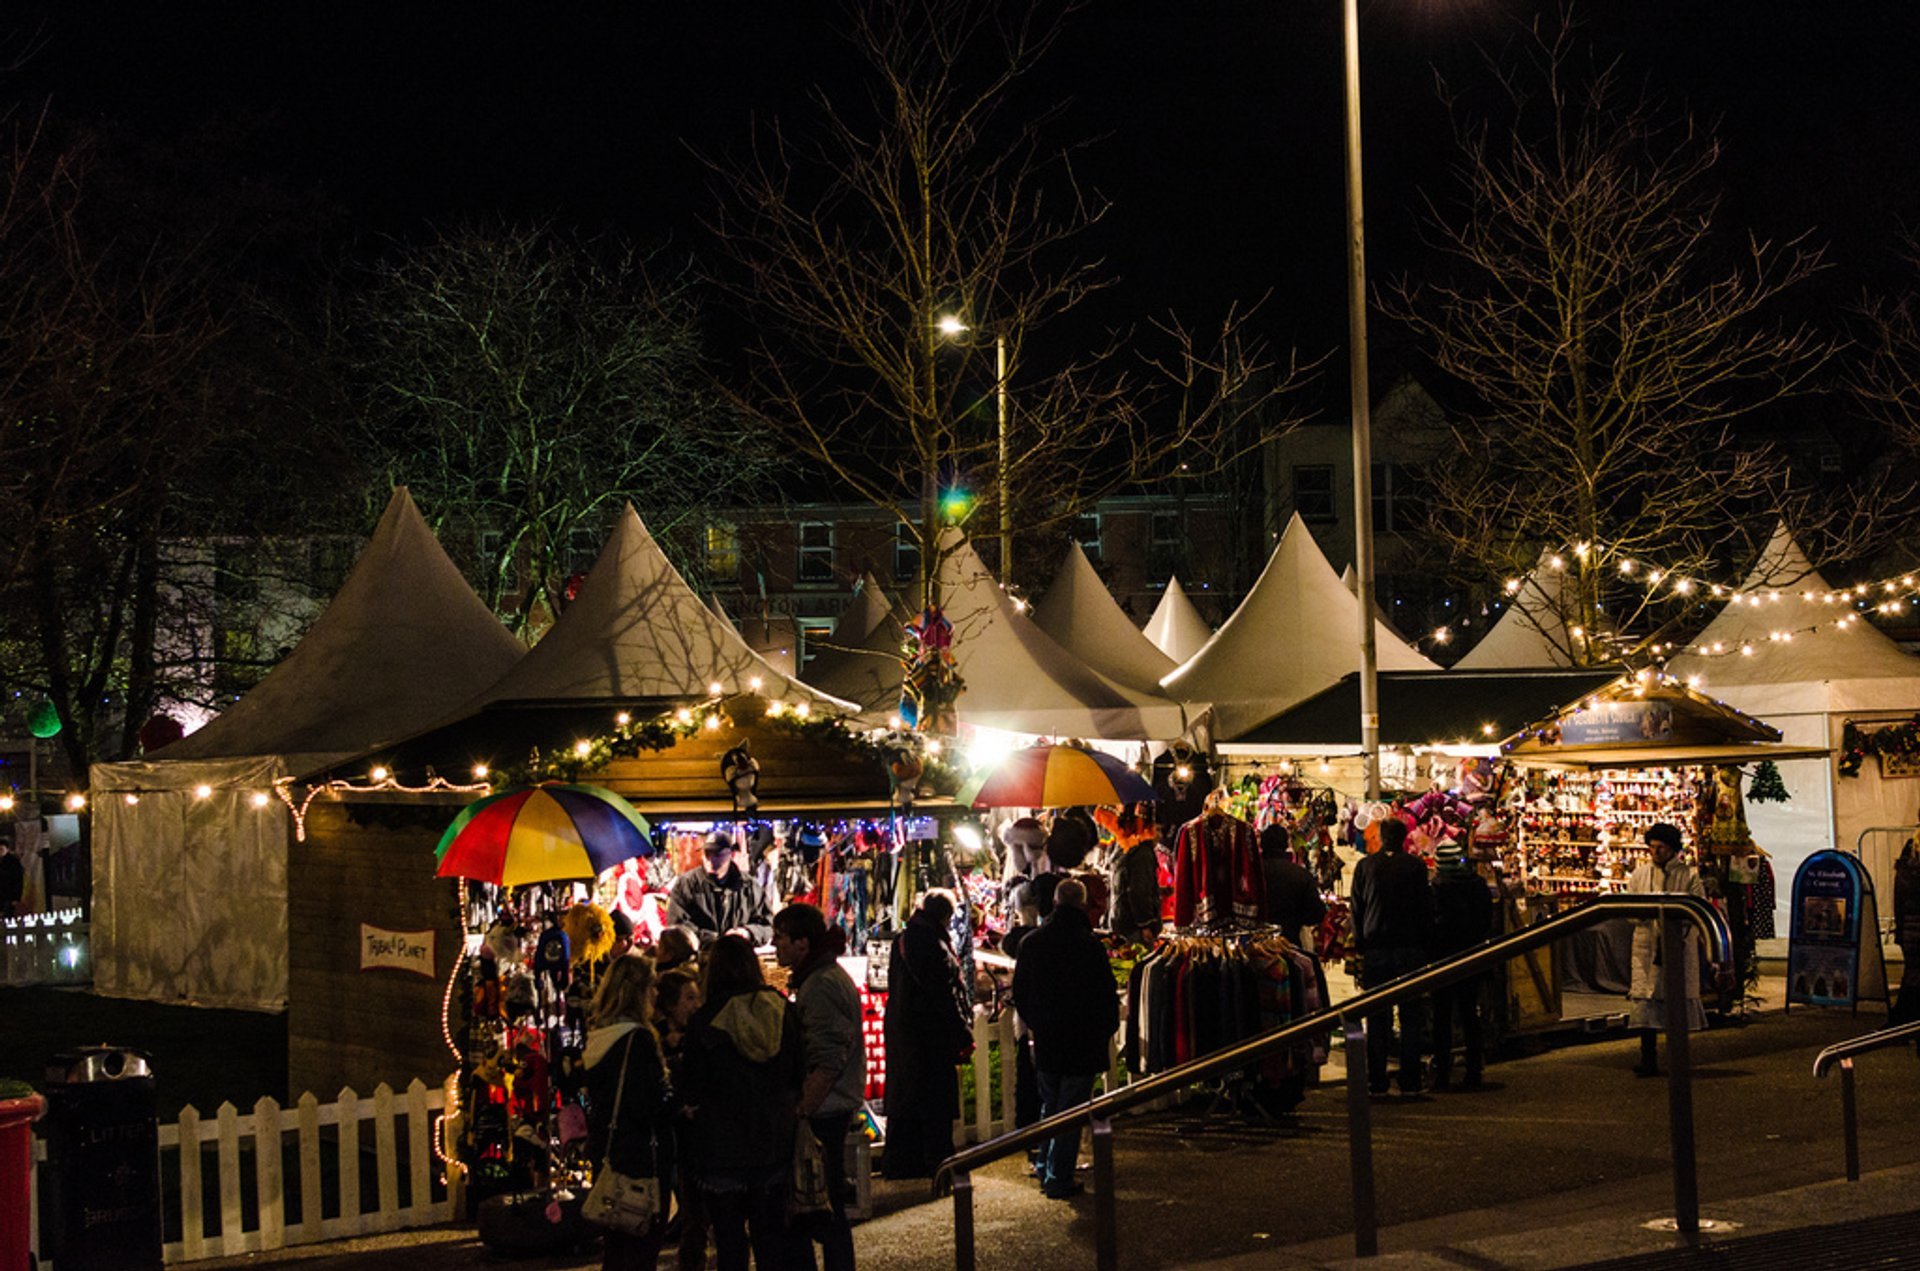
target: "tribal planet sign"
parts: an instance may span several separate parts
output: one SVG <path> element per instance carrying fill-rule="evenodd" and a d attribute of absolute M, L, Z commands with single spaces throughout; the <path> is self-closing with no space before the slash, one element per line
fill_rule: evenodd
<path fill-rule="evenodd" d="M 435 977 L 434 932 L 430 930 L 403 932 L 387 930 L 362 923 L 360 929 L 360 970 L 390 969 L 414 973 L 431 979 Z"/>

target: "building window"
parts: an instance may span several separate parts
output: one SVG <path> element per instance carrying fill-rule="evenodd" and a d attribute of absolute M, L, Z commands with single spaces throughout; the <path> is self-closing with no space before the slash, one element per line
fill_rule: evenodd
<path fill-rule="evenodd" d="M 1176 547 L 1182 540 L 1182 516 L 1178 510 L 1154 510 L 1151 515 L 1151 546 L 1158 548 Z"/>
<path fill-rule="evenodd" d="M 1089 561 L 1097 563 L 1101 561 L 1101 523 L 1098 511 L 1076 515 L 1071 523 L 1074 540 L 1081 546 Z"/>
<path fill-rule="evenodd" d="M 1337 519 L 1334 492 L 1334 465 L 1295 465 L 1292 472 L 1292 480 L 1295 509 L 1303 520 L 1310 522 L 1331 522 Z"/>
<path fill-rule="evenodd" d="M 918 582 L 921 568 L 921 553 L 918 539 L 912 527 L 903 521 L 895 525 L 893 556 L 893 581 L 898 585 Z"/>
<path fill-rule="evenodd" d="M 805 583 L 819 583 L 832 582 L 834 578 L 834 528 L 831 522 L 801 522 L 798 531 L 798 581 Z"/>
<path fill-rule="evenodd" d="M 810 618 L 796 618 L 795 623 L 799 632 L 801 653 L 800 665 L 810 664 L 820 651 L 820 642 L 830 636 L 835 625 L 834 619 Z"/>
<path fill-rule="evenodd" d="M 1380 532 L 1411 532 L 1419 529 L 1427 513 L 1417 480 L 1407 468 L 1394 464 L 1377 464 L 1373 466 L 1372 505 L 1374 528 Z"/>
<path fill-rule="evenodd" d="M 707 572 L 714 580 L 729 582 L 737 580 L 740 564 L 738 527 L 727 523 L 711 523 L 706 528 L 705 535 Z"/>

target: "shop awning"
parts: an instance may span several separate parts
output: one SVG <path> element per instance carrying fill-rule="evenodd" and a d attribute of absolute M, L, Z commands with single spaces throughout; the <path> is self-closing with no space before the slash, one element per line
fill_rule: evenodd
<path fill-rule="evenodd" d="M 1531 721 L 1553 713 L 1565 702 L 1580 699 L 1617 680 L 1617 670 L 1385 671 L 1378 676 L 1382 745 L 1401 746 L 1497 742 Z M 1224 742 L 1218 748 L 1226 754 L 1287 752 L 1290 747 L 1345 747 L 1357 752 L 1360 698 L 1358 673 L 1345 676 L 1338 684 Z"/>
<path fill-rule="evenodd" d="M 1774 743 L 1755 742 L 1746 744 L 1690 745 L 1667 747 L 1623 746 L 1611 747 L 1573 748 L 1509 753 L 1506 758 L 1519 766 L 1585 769 L 1663 767 L 1739 764 L 1792 759 L 1825 758 L 1832 753 L 1830 748 Z"/>

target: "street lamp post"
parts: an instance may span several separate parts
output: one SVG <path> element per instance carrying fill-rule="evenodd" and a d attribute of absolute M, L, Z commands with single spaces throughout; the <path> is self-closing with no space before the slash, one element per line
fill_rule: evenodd
<path fill-rule="evenodd" d="M 1380 787 L 1379 722 L 1371 481 L 1370 403 L 1367 351 L 1363 203 L 1362 193 L 1357 0 L 1344 0 L 1345 116 L 1351 415 L 1354 475 L 1355 565 L 1360 631 L 1361 670 L 1360 687 L 1361 736 L 1367 798 L 1378 799 Z"/>
<path fill-rule="evenodd" d="M 1011 581 L 1011 522 L 1008 477 L 1010 468 L 1007 354 L 1005 332 L 995 334 L 996 373 L 995 390 L 997 422 L 997 450 L 996 495 L 998 507 L 998 527 L 1000 576 L 1003 584 Z M 938 331 L 949 338 L 959 338 L 971 329 L 956 315 L 944 315 L 935 323 Z"/>

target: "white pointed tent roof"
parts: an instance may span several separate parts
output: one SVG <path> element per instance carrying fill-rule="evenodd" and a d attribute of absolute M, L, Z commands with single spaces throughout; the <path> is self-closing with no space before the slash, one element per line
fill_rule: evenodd
<path fill-rule="evenodd" d="M 1116 603 L 1078 543 L 1072 543 L 1051 585 L 1033 611 L 1033 622 L 1061 646 L 1107 677 L 1137 690 L 1159 696 L 1158 682 L 1178 665 L 1144 636 Z"/>
<path fill-rule="evenodd" d="M 1161 696 L 1131 689 L 1100 674 L 1055 642 L 1029 618 L 1017 610 L 957 527 L 941 531 L 938 580 L 943 612 L 953 626 L 955 663 L 965 685 L 956 705 L 961 723 L 1025 733 L 1096 740 L 1165 740 L 1186 732 L 1185 713 L 1178 704 Z"/>
<path fill-rule="evenodd" d="M 1754 656 L 1681 654 L 1668 667 L 1676 675 L 1701 674 L 1714 696 L 1730 698 L 1754 714 L 1802 705 L 1825 710 L 1906 709 L 1920 703 L 1920 660 L 1902 651 L 1893 640 L 1863 619 L 1839 630 L 1830 624 L 1843 612 L 1830 605 L 1803 600 L 1803 591 L 1823 595 L 1832 590 L 1781 522 L 1739 590 L 1762 599 L 1756 606 L 1736 596 L 1692 643 L 1691 647 L 1722 645 L 1732 651 L 1749 642 L 1758 650 Z M 1774 642 L 1773 632 L 1807 627 L 1821 623 L 1819 631 L 1798 630 L 1790 642 Z M 1777 589 L 1780 600 L 1769 598 Z"/>
<path fill-rule="evenodd" d="M 713 612 L 728 630 L 739 636 L 739 629 L 730 616 L 721 600 L 717 594 L 710 594 L 708 600 L 709 606 Z"/>
<path fill-rule="evenodd" d="M 849 605 L 806 668 L 806 681 L 817 689 L 851 701 L 871 712 L 891 712 L 898 704 L 904 671 L 901 655 L 906 636 L 894 610 L 894 603 L 871 572 L 864 574 Z"/>
<path fill-rule="evenodd" d="M 1171 576 L 1158 604 L 1143 631 L 1147 639 L 1178 665 L 1186 661 L 1203 648 L 1214 632 L 1185 593 L 1176 576 Z"/>
<path fill-rule="evenodd" d="M 1341 574 L 1340 581 L 1343 587 L 1351 594 L 1358 595 L 1357 576 L 1353 564 L 1348 564 Z M 1398 635 L 1399 629 L 1391 618 L 1380 605 L 1377 590 L 1373 606 L 1376 618 Z"/>
<path fill-rule="evenodd" d="M 1570 637 L 1564 617 L 1569 607 L 1566 592 L 1567 574 L 1551 566 L 1554 552 L 1544 549 L 1535 567 L 1512 598 L 1511 603 L 1485 636 L 1454 665 L 1457 670 L 1529 669 L 1573 666 L 1568 650 Z"/>
<path fill-rule="evenodd" d="M 1239 607 L 1202 650 L 1161 682 L 1165 692 L 1186 702 L 1213 702 L 1217 736 L 1226 739 L 1328 688 L 1360 669 L 1357 599 L 1342 584 L 1297 513 L 1290 521 L 1265 569 Z M 1376 619 L 1377 666 L 1381 670 L 1434 670 L 1439 669 Z"/>
<path fill-rule="evenodd" d="M 291 653 L 242 699 L 196 732 L 154 753 L 154 759 L 168 761 L 282 755 L 288 772 L 297 776 L 363 752 L 380 743 L 421 729 L 496 681 L 528 652 L 476 596 L 428 527 L 405 487 L 399 487 L 342 587 Z"/>
<path fill-rule="evenodd" d="M 668 560 L 629 503 L 574 600 L 528 655 L 471 706 L 503 702 L 551 702 L 706 698 L 716 682 L 724 695 L 758 692 L 774 700 L 805 701 L 850 713 L 853 705 L 817 691 L 781 673 L 747 645 L 731 625 L 698 597 Z"/>

